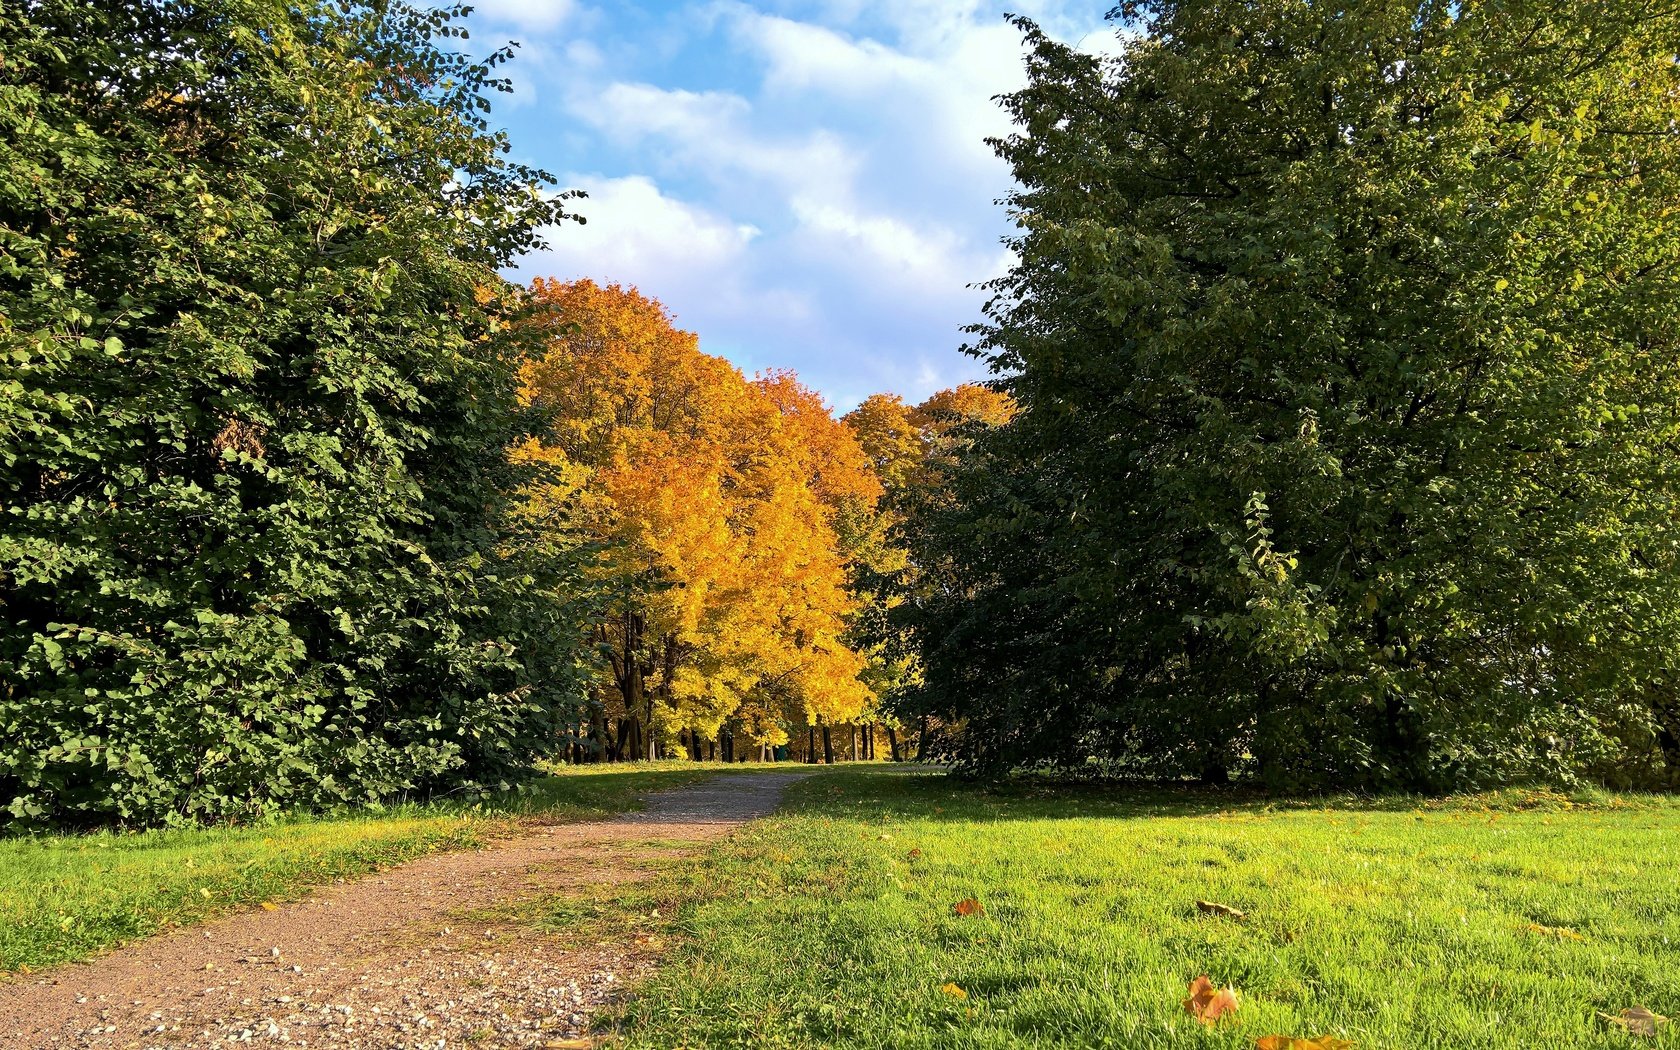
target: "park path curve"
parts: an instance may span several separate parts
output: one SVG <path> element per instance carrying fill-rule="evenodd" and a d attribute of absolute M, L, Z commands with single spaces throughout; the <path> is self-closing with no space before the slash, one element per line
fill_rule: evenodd
<path fill-rule="evenodd" d="M 461 915 L 523 899 L 633 882 L 650 874 L 647 862 L 701 845 L 775 809 L 786 786 L 806 773 L 723 775 L 698 785 L 650 795 L 646 809 L 609 821 L 528 827 L 520 836 L 477 851 L 439 854 L 316 891 L 272 911 L 243 912 L 134 943 L 85 964 L 68 964 L 37 977 L 0 985 L 0 1047 L 12 1050 L 82 1047 L 144 1050 L 251 1045 L 358 1050 L 578 1046 L 591 1012 L 612 999 L 654 964 L 653 951 L 621 943 L 582 944 L 483 919 L 464 925 Z"/>

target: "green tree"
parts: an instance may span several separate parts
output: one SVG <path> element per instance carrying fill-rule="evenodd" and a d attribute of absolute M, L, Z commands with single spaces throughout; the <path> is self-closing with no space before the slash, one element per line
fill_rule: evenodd
<path fill-rule="evenodd" d="M 967 727 L 960 753 L 976 768 L 1107 758 L 1119 768 L 1216 778 L 1247 770 L 1274 784 L 1434 788 L 1534 777 L 1672 778 L 1680 768 L 1680 721 L 1675 703 L 1677 430 L 1676 259 L 1680 257 L 1680 144 L 1675 129 L 1680 12 L 1646 3 L 1399 2 L 1335 5 L 1299 0 L 1151 0 L 1122 8 L 1132 33 L 1112 61 L 1073 52 L 1020 21 L 1031 47 L 1030 85 L 1006 99 L 1019 131 L 997 145 L 1017 175 L 1018 265 L 999 283 L 979 345 L 1022 406 L 1015 422 L 982 439 L 959 472 L 958 499 L 929 541 L 952 560 L 954 582 L 924 616 L 925 674 L 939 703 Z"/>
<path fill-rule="evenodd" d="M 282 804 L 322 804 L 502 780 L 530 763 L 577 692 L 569 549 L 521 527 L 508 511 L 524 480 L 506 461 L 505 446 L 528 425 L 515 397 L 521 347 L 504 322 L 511 294 L 496 272 L 561 213 L 562 198 L 541 193 L 547 176 L 504 161 L 505 144 L 483 121 L 505 51 L 479 62 L 450 50 L 456 12 L 424 12 L 404 5 L 246 0 L 104 4 L 43 0 L 0 9 L 0 646 L 0 805 L 11 819 L 126 822 L 246 817 Z"/>
<path fill-rule="evenodd" d="M 942 541 L 947 538 L 940 515 L 953 501 L 952 472 L 977 433 L 1007 422 L 1015 409 L 1008 396 L 982 385 L 969 383 L 936 392 L 920 405 L 910 407 L 894 394 L 873 394 L 844 418 L 884 487 L 884 498 L 861 520 L 859 553 L 852 566 L 852 587 L 860 602 L 853 630 L 860 650 L 868 655 L 867 680 L 879 700 L 875 718 L 887 731 L 891 758 L 903 758 L 898 731 L 908 725 L 916 729 L 915 755 L 928 751 L 931 732 L 943 733 L 947 713 L 926 703 L 933 691 L 923 686 L 914 628 L 925 605 L 940 603 L 951 580 Z M 929 720 L 936 715 L 942 720 L 937 727 Z"/>

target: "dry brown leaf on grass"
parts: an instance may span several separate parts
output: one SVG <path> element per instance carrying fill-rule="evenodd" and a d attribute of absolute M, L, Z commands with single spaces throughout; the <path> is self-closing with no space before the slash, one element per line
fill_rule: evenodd
<path fill-rule="evenodd" d="M 966 898 L 953 905 L 953 910 L 958 916 L 967 917 L 979 914 L 984 914 L 984 906 L 974 898 Z"/>
<path fill-rule="evenodd" d="M 1196 900 L 1195 905 L 1198 910 L 1204 913 L 1221 917 L 1229 918 L 1240 921 L 1246 918 L 1246 913 L 1233 907 L 1219 903 L 1201 900 Z"/>
<path fill-rule="evenodd" d="M 1231 985 L 1216 989 L 1207 975 L 1201 975 L 1189 984 L 1189 997 L 1183 1001 L 1184 1008 L 1203 1024 L 1213 1025 L 1226 1014 L 1234 1012 L 1238 1007 L 1238 994 Z"/>
<path fill-rule="evenodd" d="M 1659 1027 L 1667 1023 L 1669 1019 L 1642 1006 L 1622 1009 L 1618 1014 L 1600 1012 L 1599 1016 L 1610 1025 L 1637 1036 L 1654 1037 Z"/>
<path fill-rule="evenodd" d="M 919 848 L 913 848 L 907 853 L 907 858 L 911 860 L 919 859 L 923 855 L 923 851 Z"/>
<path fill-rule="evenodd" d="M 1584 936 L 1576 931 L 1566 927 L 1553 927 L 1531 922 L 1527 926 L 1528 931 L 1541 935 L 1553 937 L 1561 940 L 1584 941 Z"/>
<path fill-rule="evenodd" d="M 591 1050 L 601 1044 L 593 1037 L 584 1036 L 575 1038 L 550 1040 L 541 1044 L 546 1050 Z"/>
<path fill-rule="evenodd" d="M 1351 1050 L 1354 1043 L 1328 1035 L 1313 1038 L 1304 1038 L 1279 1035 L 1269 1035 L 1256 1040 L 1256 1050 Z"/>

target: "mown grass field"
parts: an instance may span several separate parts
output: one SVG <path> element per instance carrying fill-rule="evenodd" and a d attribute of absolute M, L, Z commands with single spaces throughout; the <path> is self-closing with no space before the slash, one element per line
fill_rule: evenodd
<path fill-rule="evenodd" d="M 627 1046 L 1252 1048 L 1263 1035 L 1336 1036 L 1368 1050 L 1680 1046 L 1680 1023 L 1641 1039 L 1613 1029 L 1597 1015 L 1637 1005 L 1680 1016 L 1680 799 L 1578 799 L 1520 792 L 1474 799 L 1290 805 L 1238 801 L 1227 795 L 1020 786 L 988 793 L 941 777 L 874 768 L 838 771 L 796 784 L 782 813 L 667 877 L 666 896 L 686 901 L 677 923 L 685 945 L 616 1019 Z M 1183 1010 L 1187 984 L 1200 973 L 1237 987 L 1241 1004 L 1233 1019 L 1205 1028 Z M 1242 921 L 1200 912 L 1198 899 L 1245 911 Z M 971 897 L 985 912 L 962 918 L 952 906 Z"/>
<path fill-rule="evenodd" d="M 283 819 L 263 826 L 0 838 L 0 974 L 24 972 L 78 959 L 167 927 L 194 923 L 230 910 L 293 897 L 310 886 L 360 874 L 443 849 L 470 848 L 512 831 L 518 819 L 587 820 L 636 808 L 638 793 L 690 783 L 715 775 L 719 768 L 672 762 L 634 767 L 602 766 L 568 768 L 534 783 L 525 791 L 488 804 L 406 806 L 378 813 Z"/>

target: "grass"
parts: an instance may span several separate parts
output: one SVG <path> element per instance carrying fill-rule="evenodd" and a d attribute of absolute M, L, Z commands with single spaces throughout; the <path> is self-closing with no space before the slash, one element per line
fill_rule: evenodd
<path fill-rule="evenodd" d="M 855 768 L 796 784 L 783 811 L 667 877 L 666 895 L 688 899 L 677 925 L 684 945 L 616 1019 L 623 1042 L 632 1047 L 1000 1047 L 1251 1048 L 1261 1035 L 1340 1036 L 1364 1050 L 1680 1046 L 1679 1022 L 1644 1040 L 1613 1030 L 1597 1016 L 1635 1005 L 1680 1015 L 1680 799 L 1576 800 L 1557 795 L 1512 793 L 1471 799 L 1279 806 L 1217 794 L 1171 794 L 1024 785 L 988 793 L 937 776 Z M 1203 1028 L 1181 1007 L 1188 982 L 1203 972 L 1241 992 L 1236 1019 Z M 1241 921 L 1201 913 L 1196 900 L 1216 901 L 1247 912 Z M 985 913 L 961 918 L 952 905 L 973 896 Z"/>
<path fill-rule="evenodd" d="M 310 886 L 354 876 L 440 850 L 476 847 L 510 831 L 522 820 L 589 820 L 636 808 L 639 793 L 696 782 L 716 774 L 719 768 L 674 762 L 645 765 L 568 767 L 531 784 L 527 790 L 484 805 L 436 804 L 333 816 L 290 817 L 263 826 L 0 838 L 0 973 L 21 973 L 86 958 L 110 947 L 174 926 L 190 925 L 235 909 L 296 897 Z"/>

